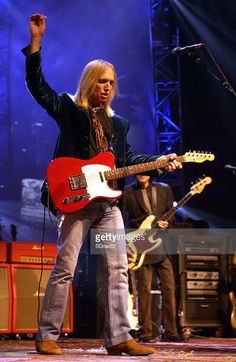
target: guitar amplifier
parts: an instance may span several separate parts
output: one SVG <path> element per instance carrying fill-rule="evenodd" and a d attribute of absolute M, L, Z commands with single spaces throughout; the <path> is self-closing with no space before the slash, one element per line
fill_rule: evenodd
<path fill-rule="evenodd" d="M 12 292 L 11 288 L 10 269 L 9 265 L 3 263 L 1 264 L 0 265 L 0 334 L 4 334 L 11 333 L 11 328 L 12 308 Z M 3 250 L 2 248 L 1 251 Z"/>
<path fill-rule="evenodd" d="M 180 322 L 181 326 L 188 327 L 206 327 L 210 328 L 215 327 L 222 327 L 226 324 L 227 318 L 227 303 L 219 302 L 218 300 L 214 301 L 215 300 L 209 300 L 207 301 L 198 301 L 200 302 L 192 301 L 187 301 L 183 304 L 180 318 Z"/>
<path fill-rule="evenodd" d="M 9 253 L 8 258 L 10 263 L 20 263 L 41 264 L 43 261 L 43 264 L 54 264 L 56 259 L 57 253 L 57 245 L 52 243 L 43 243 L 43 247 L 41 242 L 30 242 L 12 241 L 9 246 Z"/>
<path fill-rule="evenodd" d="M 180 325 L 183 327 L 208 327 L 206 328 L 216 327 L 221 328 L 226 327 L 228 320 L 227 316 L 228 310 L 228 297 L 224 290 L 227 283 L 227 258 L 224 254 L 226 253 L 226 240 L 222 237 L 205 235 L 199 236 L 189 236 L 181 237 L 179 241 L 179 248 L 180 252 L 179 257 L 180 296 Z"/>
<path fill-rule="evenodd" d="M 0 241 L 0 262 L 1 262 L 5 263 L 7 260 L 7 242 L 3 241 Z"/>
<path fill-rule="evenodd" d="M 36 333 L 38 328 L 38 309 L 42 307 L 42 303 L 47 283 L 53 267 L 52 265 L 45 265 L 41 275 L 41 266 L 36 264 L 25 264 L 21 263 L 19 264 L 11 264 L 10 268 L 11 272 L 12 288 L 12 311 L 13 309 L 12 318 L 12 333 Z M 73 332 L 73 293 L 72 286 L 70 284 L 69 295 L 63 322 L 61 329 L 62 333 Z M 39 288 L 39 280 L 40 282 L 40 291 Z"/>

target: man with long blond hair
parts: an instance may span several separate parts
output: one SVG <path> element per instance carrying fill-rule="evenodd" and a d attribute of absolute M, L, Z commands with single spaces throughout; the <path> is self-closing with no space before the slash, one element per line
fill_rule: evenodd
<path fill-rule="evenodd" d="M 100 75 L 106 71 L 109 67 L 113 72 L 114 80 L 112 86 L 110 93 L 109 92 L 105 105 L 104 103 L 104 108 L 108 116 L 113 116 L 114 112 L 110 106 L 113 99 L 117 92 L 117 76 L 115 68 L 112 64 L 106 61 L 101 59 L 97 59 L 90 62 L 85 66 L 81 76 L 79 84 L 74 98 L 75 104 L 84 109 L 88 109 L 90 105 L 90 98 L 94 91 L 96 87 L 97 82 L 99 81 Z"/>
<path fill-rule="evenodd" d="M 35 99 L 57 123 L 59 132 L 54 155 L 55 159 L 59 157 L 71 157 L 83 160 L 89 160 L 103 152 L 114 153 L 116 166 L 132 165 L 156 160 L 157 156 L 134 155 L 131 148 L 126 139 L 129 127 L 127 119 L 115 114 L 111 107 L 111 102 L 116 93 L 117 87 L 117 76 L 113 65 L 103 60 L 96 60 L 89 63 L 84 69 L 76 94 L 72 96 L 66 93 L 58 94 L 49 85 L 44 78 L 41 67 L 41 41 L 46 29 L 46 16 L 41 14 L 33 14 L 30 18 L 30 30 L 31 38 L 30 45 L 22 51 L 26 56 L 26 81 L 28 89 Z M 60 334 L 60 330 L 64 316 L 68 293 L 81 247 L 89 230 L 96 227 L 97 232 L 101 233 L 107 230 L 117 230 L 120 234 L 124 227 L 122 216 L 116 199 L 102 198 L 97 197 L 80 210 L 65 213 L 58 238 L 58 255 L 48 282 L 43 302 L 36 341 L 36 348 L 39 353 L 46 354 L 61 354 L 61 350 L 56 342 Z M 130 328 L 127 316 L 128 286 L 127 279 L 127 252 L 115 252 L 110 250 L 104 245 L 102 256 L 104 275 L 105 321 L 104 333 L 105 345 L 108 354 L 117 355 L 124 353 L 131 355 L 147 355 L 154 352 L 153 349 L 139 344 L 129 334 Z M 46 183 L 43 188 L 42 201 L 54 214 L 58 214 L 57 209 L 49 196 Z M 171 172 L 182 165 L 177 161 L 175 153 L 163 157 L 167 163 L 166 169 Z M 124 180 L 117 184 L 119 189 L 124 186 Z"/>

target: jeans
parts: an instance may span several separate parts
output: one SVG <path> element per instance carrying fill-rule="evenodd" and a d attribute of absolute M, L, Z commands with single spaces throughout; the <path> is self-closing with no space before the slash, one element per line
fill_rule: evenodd
<path fill-rule="evenodd" d="M 69 286 L 72 281 L 80 250 L 83 243 L 88 232 L 91 228 L 96 228 L 96 232 L 106 232 L 106 230 L 114 230 L 124 234 L 124 225 L 120 210 L 116 205 L 112 205 L 108 202 L 99 200 L 95 200 L 82 209 L 71 214 L 66 214 L 60 232 L 58 239 L 58 255 L 47 285 L 44 298 L 40 317 L 38 333 L 36 339 L 40 341 L 55 340 L 59 337 L 68 297 Z M 98 249 L 101 254 L 102 267 L 104 271 L 104 275 L 105 323 L 104 332 L 105 346 L 108 347 L 124 342 L 132 338 L 129 334 L 130 327 L 127 315 L 128 289 L 127 264 L 127 253 L 112 250 L 106 247 Z M 105 246 L 106 242 L 102 238 L 99 242 Z M 124 238 L 121 242 L 125 247 Z"/>

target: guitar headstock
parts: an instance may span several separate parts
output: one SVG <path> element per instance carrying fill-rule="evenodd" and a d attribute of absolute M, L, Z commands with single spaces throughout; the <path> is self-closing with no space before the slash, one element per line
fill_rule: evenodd
<path fill-rule="evenodd" d="M 208 153 L 200 151 L 192 151 L 194 152 L 189 151 L 184 154 L 184 158 L 185 162 L 194 162 L 201 163 L 207 161 L 213 161 L 215 158 L 214 154 L 210 153 Z"/>
<path fill-rule="evenodd" d="M 191 187 L 191 191 L 192 195 L 196 194 L 197 193 L 201 193 L 207 184 L 210 184 L 212 181 L 211 177 L 204 177 L 204 178 L 200 180 Z"/>

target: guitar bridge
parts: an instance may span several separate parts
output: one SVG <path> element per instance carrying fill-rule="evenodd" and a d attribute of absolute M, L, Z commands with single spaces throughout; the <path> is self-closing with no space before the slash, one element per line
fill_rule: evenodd
<path fill-rule="evenodd" d="M 80 175 L 71 176 L 70 175 L 69 180 L 70 187 L 72 191 L 84 188 L 88 187 L 87 186 L 87 184 L 84 173 Z"/>
<path fill-rule="evenodd" d="M 74 203 L 85 199 L 89 199 L 90 198 L 90 194 L 86 193 L 87 194 L 77 195 L 73 196 L 64 198 L 62 202 L 65 205 L 70 203 Z"/>

